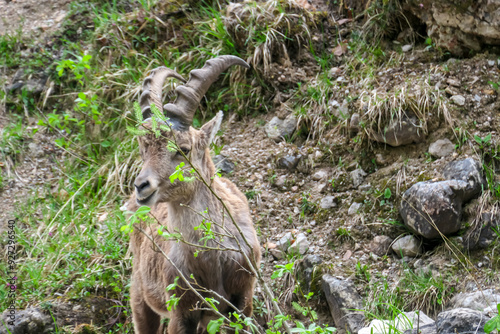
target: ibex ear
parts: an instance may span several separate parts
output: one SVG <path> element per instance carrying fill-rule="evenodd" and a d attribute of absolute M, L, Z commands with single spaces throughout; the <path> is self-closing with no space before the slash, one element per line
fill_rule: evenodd
<path fill-rule="evenodd" d="M 202 126 L 200 130 L 203 134 L 202 144 L 204 147 L 208 147 L 215 137 L 220 128 L 223 117 L 223 112 L 219 111 L 215 117 L 211 120 Z"/>

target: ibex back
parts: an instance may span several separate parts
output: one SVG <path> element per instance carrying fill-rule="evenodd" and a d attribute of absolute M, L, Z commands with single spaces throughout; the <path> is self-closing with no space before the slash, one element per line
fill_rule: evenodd
<path fill-rule="evenodd" d="M 168 120 L 169 131 L 161 130 L 161 137 L 151 133 L 138 137 L 143 166 L 142 170 L 135 180 L 135 192 L 126 205 L 128 210 L 135 211 L 141 205 L 151 206 L 151 212 L 170 233 L 179 232 L 185 242 L 177 242 L 166 239 L 156 233 L 158 226 L 144 226 L 134 229 L 131 236 L 130 245 L 134 256 L 131 292 L 131 303 L 135 332 L 139 334 L 158 333 L 161 316 L 169 318 L 168 334 L 206 332 L 207 323 L 214 313 L 200 310 L 203 306 L 198 296 L 179 278 L 176 290 L 166 291 L 167 287 L 182 273 L 196 288 L 203 287 L 199 291 L 202 296 L 218 299 L 215 294 L 206 291 L 211 289 L 249 317 L 252 313 L 252 303 L 255 278 L 246 258 L 252 259 L 257 266 L 260 260 L 260 248 L 252 222 L 246 198 L 229 180 L 218 177 L 209 153 L 209 145 L 219 129 L 222 118 L 222 112 L 198 130 L 191 127 L 194 113 L 207 90 L 220 74 L 232 65 L 248 66 L 242 59 L 232 56 L 222 56 L 208 61 L 202 69 L 192 71 L 186 84 L 176 88 L 177 97 L 175 102 L 162 106 L 162 86 L 167 76 L 186 81 L 174 71 L 164 67 L 157 68 L 145 79 L 140 102 L 144 121 L 142 127 L 152 129 L 150 104 L 154 104 L 160 110 L 164 110 Z M 223 233 L 235 236 L 208 243 L 216 250 L 207 250 L 194 254 L 200 248 L 189 244 L 199 244 L 203 234 L 194 228 L 202 223 L 202 212 L 206 211 L 213 222 L 211 229 L 216 233 Z M 170 181 L 170 177 L 182 161 L 188 169 L 195 168 L 202 174 L 192 182 Z M 168 312 L 166 303 L 173 294 L 180 298 L 177 307 Z M 233 308 L 221 300 L 218 309 L 222 313 L 234 312 Z M 165 254 L 158 252 L 151 241 L 142 233 L 141 229 L 149 233 Z M 167 148 L 168 139 L 177 143 L 177 151 Z M 240 234 L 228 215 L 230 214 L 240 229 Z M 242 252 L 231 251 L 237 248 L 241 247 Z M 226 211 L 217 196 L 225 203 Z M 210 190 L 200 177 L 210 185 Z M 166 254 L 172 262 L 167 261 Z M 224 224 L 224 228 L 217 224 Z"/>

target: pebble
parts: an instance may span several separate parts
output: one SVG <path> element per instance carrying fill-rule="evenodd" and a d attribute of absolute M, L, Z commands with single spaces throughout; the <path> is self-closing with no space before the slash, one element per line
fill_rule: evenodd
<path fill-rule="evenodd" d="M 407 52 L 411 50 L 413 47 L 411 44 L 407 44 L 407 45 L 402 46 L 402 50 L 403 52 Z"/>
<path fill-rule="evenodd" d="M 348 215 L 352 216 L 353 215 L 357 214 L 362 205 L 363 204 L 355 202 L 353 203 L 352 203 L 348 210 Z"/>
<path fill-rule="evenodd" d="M 461 95 L 453 95 L 451 98 L 452 101 L 456 104 L 460 106 L 464 106 L 465 104 L 465 97 Z"/>

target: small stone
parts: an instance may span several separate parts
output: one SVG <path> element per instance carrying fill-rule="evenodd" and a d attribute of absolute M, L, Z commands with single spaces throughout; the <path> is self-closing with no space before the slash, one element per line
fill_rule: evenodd
<path fill-rule="evenodd" d="M 461 95 L 453 95 L 451 98 L 452 101 L 456 104 L 460 106 L 464 106 L 465 104 L 465 97 L 464 97 Z"/>
<path fill-rule="evenodd" d="M 341 73 L 342 71 L 341 69 L 337 67 L 334 67 L 329 70 L 329 74 L 328 74 L 330 78 L 334 78 L 338 77 Z"/>
<path fill-rule="evenodd" d="M 351 250 L 347 250 L 345 254 L 343 255 L 342 260 L 345 261 L 350 260 L 348 259 L 352 256 L 352 252 Z"/>
<path fill-rule="evenodd" d="M 263 246 L 268 249 L 273 249 L 277 248 L 277 244 L 270 242 L 267 243 Z"/>
<path fill-rule="evenodd" d="M 356 113 L 355 113 L 351 116 L 350 123 L 350 127 L 352 131 L 358 132 L 360 129 L 360 125 L 359 127 L 360 121 L 360 114 Z"/>
<path fill-rule="evenodd" d="M 312 175 L 312 179 L 315 181 L 319 181 L 327 178 L 328 176 L 328 172 L 325 170 L 318 170 Z"/>
<path fill-rule="evenodd" d="M 349 114 L 349 110 L 348 103 L 345 99 L 342 104 L 339 108 L 338 110 L 340 115 L 340 118 L 344 119 L 348 119 Z"/>
<path fill-rule="evenodd" d="M 460 81 L 456 79 L 452 78 L 448 78 L 446 82 L 450 85 L 456 87 L 460 87 Z"/>
<path fill-rule="evenodd" d="M 326 183 L 319 183 L 313 188 L 313 192 L 320 193 L 325 193 L 328 187 L 328 184 Z"/>
<path fill-rule="evenodd" d="M 287 180 L 287 176 L 285 175 L 281 175 L 283 176 L 278 177 L 275 182 L 274 185 L 278 187 L 280 187 L 280 188 L 285 186 Z"/>
<path fill-rule="evenodd" d="M 359 168 L 358 168 L 351 172 L 350 173 L 351 177 L 353 181 L 353 185 L 356 189 L 357 188 L 363 183 L 364 179 L 364 178 L 367 174 L 366 173 L 363 169 Z"/>
<path fill-rule="evenodd" d="M 291 136 L 295 130 L 297 125 L 297 119 L 293 114 L 289 114 L 284 120 L 282 120 L 276 116 L 271 119 L 272 120 L 265 125 L 265 130 L 269 138 L 270 138 L 277 142 L 282 141 L 286 137 Z"/>
<path fill-rule="evenodd" d="M 293 192 L 297 192 L 298 188 L 298 186 L 293 186 L 293 188 L 292 186 L 290 190 Z"/>
<path fill-rule="evenodd" d="M 30 151 L 30 152 L 34 157 L 39 158 L 43 157 L 44 153 L 44 152 L 41 146 L 36 143 L 32 142 L 30 143 L 29 143 L 28 147 Z"/>
<path fill-rule="evenodd" d="M 306 253 L 310 246 L 306 236 L 304 233 L 299 233 L 296 238 L 295 240 L 288 249 L 288 253 L 292 253 L 304 255 Z"/>
<path fill-rule="evenodd" d="M 439 158 L 447 156 L 451 154 L 455 151 L 455 145 L 448 139 L 440 139 L 433 143 L 429 146 L 429 154 L 434 157 Z"/>
<path fill-rule="evenodd" d="M 287 156 L 279 159 L 278 162 L 278 167 L 281 168 L 287 169 L 291 171 L 295 169 L 299 163 L 302 156 L 300 155 L 296 155 L 298 156 Z"/>
<path fill-rule="evenodd" d="M 383 155 L 379 153 L 380 154 L 376 154 L 376 163 L 380 165 L 385 165 L 386 161 L 386 160 Z"/>
<path fill-rule="evenodd" d="M 391 249 L 391 245 L 393 241 L 393 239 L 387 236 L 383 235 L 378 235 L 380 236 L 377 236 L 372 240 L 368 246 L 368 248 L 370 251 L 378 256 L 382 256 L 386 255 L 392 251 Z"/>
<path fill-rule="evenodd" d="M 348 210 L 348 215 L 352 216 L 353 215 L 357 214 L 362 205 L 362 203 L 355 202 L 353 203 L 352 203 Z"/>
<path fill-rule="evenodd" d="M 293 237 L 293 236 L 291 232 L 287 232 L 276 244 L 277 248 L 283 251 L 288 251 L 286 250 L 290 247 Z"/>
<path fill-rule="evenodd" d="M 403 52 L 407 52 L 410 51 L 413 47 L 413 46 L 409 44 L 407 45 L 402 46 L 402 50 Z"/>
<path fill-rule="evenodd" d="M 402 257 L 406 256 L 413 257 L 417 256 L 421 254 L 421 242 L 416 239 L 413 235 L 408 235 L 395 241 L 392 246 L 393 251 L 399 256 Z"/>
<path fill-rule="evenodd" d="M 323 209 L 329 209 L 333 208 L 337 206 L 336 199 L 334 196 L 327 196 L 323 198 L 322 199 L 320 203 L 320 208 Z"/>
<path fill-rule="evenodd" d="M 495 66 L 496 62 L 493 60 L 488 60 L 488 65 L 491 67 Z"/>
<path fill-rule="evenodd" d="M 270 249 L 269 251 L 275 260 L 281 260 L 285 258 L 285 254 L 282 250 L 278 249 Z"/>

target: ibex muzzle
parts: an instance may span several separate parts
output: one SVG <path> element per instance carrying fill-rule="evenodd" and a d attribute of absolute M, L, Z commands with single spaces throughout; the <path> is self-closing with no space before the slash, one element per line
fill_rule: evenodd
<path fill-rule="evenodd" d="M 140 100 L 145 129 L 152 128 L 150 103 L 165 112 L 170 131 L 161 131 L 161 136 L 150 134 L 138 137 L 140 152 L 144 165 L 134 184 L 136 191 L 126 206 L 133 211 L 141 205 L 151 206 L 151 212 L 168 231 L 179 233 L 187 243 L 171 241 L 157 235 L 152 236 L 171 262 L 151 244 L 151 240 L 143 236 L 138 228 L 133 230 L 130 245 L 134 255 L 131 294 L 131 304 L 135 329 L 138 334 L 157 333 L 160 326 L 160 316 L 169 317 L 168 334 L 189 333 L 206 333 L 206 326 L 213 313 L 200 308 L 200 299 L 179 279 L 179 287 L 172 291 L 166 291 L 166 287 L 173 283 L 179 272 L 206 290 L 201 292 L 202 296 L 218 299 L 222 296 L 247 316 L 252 315 L 252 299 L 255 280 L 251 267 L 259 268 L 260 256 L 260 246 L 251 219 L 246 197 L 228 180 L 218 177 L 209 153 L 209 144 L 219 129 L 222 119 L 222 111 L 198 130 L 191 127 L 194 114 L 202 98 L 210 86 L 222 72 L 233 65 L 249 67 L 242 59 L 234 56 L 222 56 L 208 61 L 202 69 L 193 70 L 188 81 L 183 85 L 176 88 L 177 97 L 175 101 L 162 106 L 162 86 L 167 76 L 186 81 L 174 71 L 164 67 L 157 68 L 145 79 Z M 199 214 L 206 211 L 213 222 L 212 229 L 217 235 L 231 235 L 216 242 L 220 250 L 202 251 L 197 257 L 193 255 L 200 246 L 201 232 L 193 229 L 202 223 L 203 217 Z M 170 181 L 170 177 L 183 161 L 186 169 L 195 168 L 206 182 L 196 179 L 190 182 Z M 173 294 L 181 298 L 175 310 L 167 311 L 166 303 Z M 218 310 L 225 314 L 236 311 L 221 299 Z M 168 140 L 175 141 L 177 152 L 167 149 Z M 158 226 L 144 226 L 142 230 L 157 231 Z M 241 251 L 227 250 L 236 248 L 241 244 Z M 253 265 L 247 262 L 245 258 L 252 259 Z M 233 218 L 234 224 L 229 220 L 229 212 Z M 225 208 L 219 199 L 224 200 Z"/>

